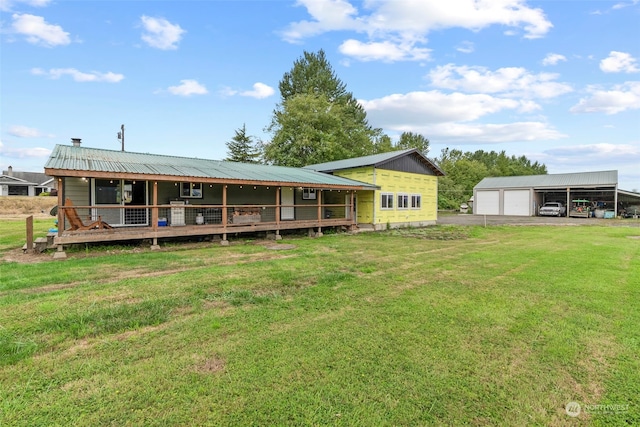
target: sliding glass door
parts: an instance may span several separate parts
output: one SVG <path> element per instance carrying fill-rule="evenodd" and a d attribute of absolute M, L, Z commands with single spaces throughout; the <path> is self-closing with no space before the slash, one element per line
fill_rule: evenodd
<path fill-rule="evenodd" d="M 94 179 L 92 185 L 92 199 L 96 207 L 93 210 L 93 215 L 96 219 L 100 216 L 102 220 L 113 226 L 138 225 L 147 225 L 149 222 L 148 213 L 148 209 L 144 207 L 138 208 L 130 208 L 132 206 L 146 206 L 148 198 L 147 182 L 145 181 Z M 118 205 L 129 208 L 113 208 L 113 205 Z M 100 205 L 112 205 L 108 208 L 106 207 L 101 208 Z"/>

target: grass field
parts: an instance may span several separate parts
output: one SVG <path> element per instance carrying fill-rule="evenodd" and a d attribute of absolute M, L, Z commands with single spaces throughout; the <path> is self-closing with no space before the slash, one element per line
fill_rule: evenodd
<path fill-rule="evenodd" d="M 157 252 L 142 248 L 108 247 L 70 251 L 68 260 L 27 263 L 0 261 L 0 426 L 249 425 L 639 425 L 640 417 L 640 229 L 628 227 L 434 227 L 352 235 L 326 235 L 320 239 L 288 238 L 280 243 L 296 245 L 290 250 L 274 250 L 275 242 L 240 240 L 227 247 L 205 243 L 171 246 Z M 22 222 L 0 222 L 0 255 L 23 244 Z M 576 418 L 566 414 L 565 405 L 578 401 L 582 410 Z M 51 221 L 36 222 L 45 232 Z"/>

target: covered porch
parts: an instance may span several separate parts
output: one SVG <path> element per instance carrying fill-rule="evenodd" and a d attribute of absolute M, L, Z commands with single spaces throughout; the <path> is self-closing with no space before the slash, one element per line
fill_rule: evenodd
<path fill-rule="evenodd" d="M 158 181 L 149 184 L 152 189 L 151 203 L 139 205 L 119 204 L 95 204 L 80 205 L 64 200 L 62 191 L 59 196 L 58 213 L 58 231 L 54 239 L 54 245 L 59 246 L 81 243 L 150 239 L 156 246 L 159 239 L 195 236 L 219 236 L 224 245 L 228 234 L 262 232 L 272 232 L 275 238 L 280 239 L 280 230 L 311 229 L 317 235 L 321 235 L 323 227 L 345 227 L 350 229 L 356 226 L 355 205 L 356 190 L 296 188 L 290 187 L 277 187 L 273 189 L 273 203 L 250 204 L 250 198 L 241 204 L 229 204 L 228 185 L 222 186 L 222 204 L 197 203 L 192 200 L 173 200 L 168 203 L 158 203 Z M 74 228 L 68 219 L 74 214 L 89 228 Z M 304 194 L 311 192 L 316 196 L 307 203 L 299 203 Z M 110 228 L 90 225 L 99 221 L 108 224 Z M 266 191 L 255 185 L 255 191 Z M 288 200 L 282 201 L 283 193 Z"/>

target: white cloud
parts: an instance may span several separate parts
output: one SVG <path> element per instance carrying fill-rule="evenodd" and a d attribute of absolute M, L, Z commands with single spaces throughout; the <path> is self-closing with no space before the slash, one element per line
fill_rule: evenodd
<path fill-rule="evenodd" d="M 46 22 L 43 17 L 27 14 L 12 14 L 12 26 L 13 32 L 26 36 L 27 42 L 48 47 L 52 47 L 60 45 L 66 45 L 70 43 L 69 33 L 64 31 L 60 25 L 53 25 Z"/>
<path fill-rule="evenodd" d="M 507 143 L 512 142 L 557 140 L 567 136 L 550 127 L 548 124 L 541 122 L 515 122 L 503 124 L 473 124 L 445 123 L 425 128 L 423 132 L 432 138 L 444 141 L 475 144 L 478 143 Z"/>
<path fill-rule="evenodd" d="M 372 122 L 382 127 L 395 129 L 406 124 L 433 124 L 445 122 L 473 121 L 488 114 L 492 114 L 505 110 L 521 110 L 529 111 L 534 108 L 529 102 L 495 97 L 483 94 L 468 94 L 456 93 L 446 94 L 436 90 L 424 92 L 412 92 L 405 94 L 395 94 L 372 100 L 359 101 L 365 109 Z"/>
<path fill-rule="evenodd" d="M 614 4 L 611 9 L 613 10 L 617 10 L 621 9 L 638 4 L 639 2 L 639 0 L 631 0 L 633 1 L 626 2 L 622 2 Z"/>
<path fill-rule="evenodd" d="M 407 60 L 424 60 L 429 59 L 430 49 L 416 47 L 414 43 L 394 43 L 389 41 L 364 43 L 354 39 L 350 39 L 343 42 L 339 47 L 339 51 L 345 55 L 363 61 L 374 61 L 378 60 L 386 62 L 402 61 Z"/>
<path fill-rule="evenodd" d="M 88 72 L 82 72 L 74 68 L 65 68 L 51 69 L 47 71 L 39 68 L 32 68 L 31 73 L 35 75 L 41 75 L 46 76 L 52 79 L 58 79 L 66 75 L 68 75 L 72 77 L 75 82 L 98 82 L 117 83 L 124 79 L 124 75 L 111 72 L 103 73 L 95 71 Z"/>
<path fill-rule="evenodd" d="M 614 86 L 611 90 L 605 90 L 595 87 L 590 87 L 587 89 L 590 93 L 590 97 L 581 99 L 577 104 L 570 108 L 570 112 L 575 113 L 604 113 L 608 115 L 616 114 L 627 110 L 640 109 L 640 81 L 631 81 L 623 84 Z"/>
<path fill-rule="evenodd" d="M 458 66 L 450 64 L 433 68 L 428 75 L 434 87 L 471 92 L 490 93 L 529 98 L 551 98 L 573 91 L 570 85 L 553 81 L 558 78 L 557 74 L 547 73 L 533 74 L 520 67 L 510 67 L 500 68 L 495 71 L 491 71 L 484 67 Z"/>
<path fill-rule="evenodd" d="M 365 108 L 370 123 L 387 130 L 400 132 L 410 131 L 428 135 L 432 138 L 448 142 L 467 143 L 488 142 L 493 143 L 552 140 L 567 137 L 546 123 L 537 121 L 516 121 L 512 123 L 477 123 L 479 119 L 491 114 L 513 111 L 520 113 L 533 111 L 540 108 L 537 104 L 529 100 L 519 100 L 496 97 L 486 94 L 465 94 L 457 92 L 449 94 L 434 90 L 423 92 L 412 92 L 405 94 L 396 94 L 373 100 L 360 100 L 361 105 Z"/>
<path fill-rule="evenodd" d="M 456 48 L 456 50 L 462 53 L 470 53 L 474 52 L 475 48 L 474 43 L 470 41 L 462 41 Z"/>
<path fill-rule="evenodd" d="M 550 53 L 546 55 L 547 56 L 543 59 L 542 63 L 544 66 L 555 65 L 559 63 L 561 61 L 567 61 L 566 57 L 563 55 L 554 53 Z"/>
<path fill-rule="evenodd" d="M 173 24 L 163 18 L 155 18 L 142 15 L 141 19 L 142 25 L 145 31 L 141 37 L 149 46 L 164 50 L 173 50 L 177 49 L 177 44 L 182 38 L 182 36 L 186 31 L 181 28 L 178 24 Z"/>
<path fill-rule="evenodd" d="M 630 158 L 640 164 L 640 147 L 629 144 L 620 144 L 600 143 L 598 144 L 592 144 L 573 146 L 556 147 L 545 151 L 545 153 L 561 157 L 582 157 L 587 156 L 595 158 L 615 158 L 620 160 L 624 160 Z"/>
<path fill-rule="evenodd" d="M 620 72 L 631 73 L 639 72 L 640 70 L 637 65 L 637 60 L 628 53 L 615 51 L 611 51 L 608 57 L 600 61 L 600 68 L 603 72 L 610 73 L 616 73 Z"/>
<path fill-rule="evenodd" d="M 202 85 L 195 80 L 190 79 L 180 80 L 181 85 L 176 86 L 172 86 L 167 89 L 171 94 L 181 96 L 201 95 L 209 93 L 204 85 Z"/>
<path fill-rule="evenodd" d="M 51 154 L 51 150 L 46 148 L 36 147 L 7 147 L 0 140 L 0 154 L 2 157 L 13 158 L 43 158 L 47 157 Z"/>
<path fill-rule="evenodd" d="M 239 92 L 227 86 L 223 86 L 218 92 L 219 95 L 223 97 L 230 97 L 235 95 Z"/>
<path fill-rule="evenodd" d="M 536 160 L 543 162 L 554 169 L 559 171 L 576 170 L 624 170 L 624 173 L 637 172 L 637 165 L 640 164 L 640 145 L 624 144 L 598 143 L 596 144 L 573 145 L 556 147 L 543 151 L 537 155 L 533 156 Z"/>
<path fill-rule="evenodd" d="M 435 30 L 450 28 L 462 28 L 477 31 L 492 25 L 500 25 L 524 30 L 524 38 L 536 38 L 544 36 L 552 27 L 541 9 L 528 7 L 522 0 L 485 1 L 451 0 L 444 2 L 417 0 L 372 0 L 364 2 L 363 8 L 370 10 L 370 14 L 361 14 L 350 2 L 343 0 L 298 0 L 297 5 L 305 7 L 312 19 L 291 23 L 281 35 L 288 42 L 298 42 L 305 38 L 331 31 L 353 31 L 367 35 L 368 41 L 347 40 L 343 45 L 344 54 L 355 54 L 355 58 L 365 60 L 382 59 L 393 62 L 398 55 L 398 49 L 392 49 L 391 46 L 405 46 L 405 50 L 421 53 L 417 55 L 405 55 L 400 57 L 404 60 L 422 60 L 428 51 L 423 47 L 417 47 L 419 42 L 424 43 L 426 35 Z M 390 54 L 386 57 L 382 55 L 386 50 Z"/>
<path fill-rule="evenodd" d="M 8 128 L 8 133 L 13 136 L 21 138 L 30 138 L 48 136 L 46 137 L 50 137 L 53 135 L 44 135 L 38 130 L 34 128 L 30 128 L 26 126 L 19 125 L 15 125 Z"/>
<path fill-rule="evenodd" d="M 266 98 L 271 96 L 276 92 L 273 88 L 267 85 L 260 82 L 258 82 L 253 85 L 253 90 L 240 92 L 240 96 L 252 97 L 257 99 L 261 99 Z"/>
<path fill-rule="evenodd" d="M 348 1 L 340 0 L 298 0 L 296 5 L 306 7 L 307 11 L 314 19 L 313 21 L 302 21 L 291 23 L 287 30 L 283 31 L 282 35 L 285 40 L 292 43 L 298 42 L 304 38 L 330 31 L 351 30 L 361 31 L 365 29 L 365 24 L 362 20 L 357 18 L 357 9 L 351 5 Z"/>
<path fill-rule="evenodd" d="M 24 4 L 33 7 L 44 7 L 53 1 L 51 0 L 0 0 L 0 11 L 7 11 L 5 12 L 11 11 L 14 7 L 14 5 L 17 6 Z"/>

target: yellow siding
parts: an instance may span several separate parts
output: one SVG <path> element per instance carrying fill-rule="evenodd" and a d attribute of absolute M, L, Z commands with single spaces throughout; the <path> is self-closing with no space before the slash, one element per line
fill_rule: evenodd
<path fill-rule="evenodd" d="M 371 224 L 378 228 L 385 228 L 387 224 L 394 226 L 406 224 L 434 223 L 437 218 L 437 176 L 378 169 L 374 171 L 374 167 L 368 167 L 336 172 L 337 175 L 356 180 L 377 185 L 382 190 L 370 191 L 361 191 L 357 193 L 357 221 L 361 224 Z M 381 209 L 381 197 L 382 193 L 393 193 L 394 209 Z M 398 194 L 408 194 L 409 209 L 398 209 Z M 411 208 L 411 195 L 421 195 L 421 208 Z"/>
<path fill-rule="evenodd" d="M 360 224 L 373 224 L 374 222 L 373 212 L 374 198 L 374 191 L 360 191 L 356 193 L 356 221 Z M 340 171 L 335 173 L 335 175 L 367 183 L 374 184 L 374 167 L 367 167 Z"/>

